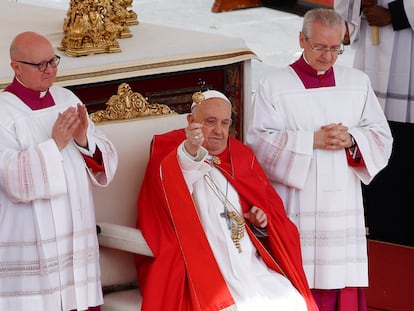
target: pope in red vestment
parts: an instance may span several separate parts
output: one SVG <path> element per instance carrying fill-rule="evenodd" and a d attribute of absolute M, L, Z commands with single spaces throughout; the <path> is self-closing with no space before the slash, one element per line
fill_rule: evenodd
<path fill-rule="evenodd" d="M 154 136 L 151 147 L 150 157 L 138 201 L 138 225 L 155 257 L 137 256 L 137 265 L 139 285 L 143 296 L 142 311 L 196 311 L 237 310 L 235 302 L 220 269 L 205 233 L 191 195 L 187 187 L 177 155 L 178 148 L 186 139 L 188 128 Z M 270 183 L 251 149 L 235 138 L 229 136 L 225 150 L 215 156 L 219 159 L 215 165 L 239 194 L 243 214 L 253 206 L 260 207 L 267 216 L 267 237 L 257 238 L 246 224 L 246 232 L 263 260 L 270 269 L 279 273 L 286 277 L 303 297 L 309 311 L 318 310 L 308 286 L 303 270 L 298 232 L 295 225 L 286 216 L 282 201 Z"/>

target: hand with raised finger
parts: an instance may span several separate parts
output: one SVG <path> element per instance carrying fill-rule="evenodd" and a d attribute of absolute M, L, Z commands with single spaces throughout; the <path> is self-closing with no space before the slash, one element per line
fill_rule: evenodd
<path fill-rule="evenodd" d="M 198 153 L 197 152 L 202 145 L 204 141 L 204 138 L 202 130 L 202 124 L 194 122 L 190 123 L 189 124 L 185 130 L 186 135 L 186 139 L 184 143 L 185 148 L 188 153 L 194 156 Z"/>

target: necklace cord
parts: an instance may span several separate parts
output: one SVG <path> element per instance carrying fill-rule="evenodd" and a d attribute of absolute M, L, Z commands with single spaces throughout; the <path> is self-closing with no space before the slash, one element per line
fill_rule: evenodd
<path fill-rule="evenodd" d="M 212 177 L 207 174 L 206 173 L 203 177 L 204 180 L 216 196 L 224 206 L 224 212 L 219 215 L 225 218 L 228 226 L 231 231 L 231 237 L 234 244 L 240 253 L 242 251 L 240 241 L 244 236 L 245 226 L 246 225 L 244 219 L 231 202 L 228 200 L 227 195 L 228 186 L 229 182 L 227 180 L 226 189 L 226 195 L 219 189 L 217 185 L 212 178 Z M 227 206 L 230 206 L 232 210 L 230 212 Z"/>

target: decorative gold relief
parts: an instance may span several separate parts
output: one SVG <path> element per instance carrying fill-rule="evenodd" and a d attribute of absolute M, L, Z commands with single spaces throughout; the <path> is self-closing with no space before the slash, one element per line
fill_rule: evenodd
<path fill-rule="evenodd" d="M 133 11 L 133 10 L 129 8 L 132 7 L 133 1 L 134 0 L 120 0 L 121 2 L 122 7 L 125 8 L 127 12 L 126 17 L 126 24 L 129 26 L 136 25 L 140 24 L 139 23 L 137 16 L 137 13 Z"/>
<path fill-rule="evenodd" d="M 117 38 L 127 38 L 133 36 L 129 29 L 129 25 L 138 25 L 136 12 L 127 9 L 132 5 L 132 0 L 71 0 L 70 4 L 63 26 L 64 36 L 58 49 L 63 51 L 70 56 L 82 56 L 103 53 L 110 53 L 121 52 Z"/>
<path fill-rule="evenodd" d="M 117 95 L 113 95 L 106 104 L 106 109 L 92 113 L 88 116 L 96 123 L 112 120 L 119 120 L 132 119 L 142 117 L 166 115 L 167 114 L 177 114 L 173 110 L 166 105 L 160 104 L 151 104 L 139 93 L 133 92 L 128 83 L 123 83 L 118 86 Z"/>

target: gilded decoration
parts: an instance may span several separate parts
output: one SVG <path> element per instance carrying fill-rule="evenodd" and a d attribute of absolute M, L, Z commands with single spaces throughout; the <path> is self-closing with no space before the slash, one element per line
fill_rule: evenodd
<path fill-rule="evenodd" d="M 120 1 L 123 8 L 125 8 L 127 12 L 126 13 L 126 25 L 130 26 L 137 25 L 139 24 L 136 12 L 135 12 L 131 9 L 133 2 L 133 0 L 122 0 L 124 1 Z"/>
<path fill-rule="evenodd" d="M 111 53 L 122 52 L 117 39 L 129 38 L 133 36 L 128 26 L 138 24 L 137 15 L 133 10 L 129 9 L 132 5 L 133 0 L 71 0 L 63 26 L 64 37 L 58 49 L 63 51 L 70 56 L 83 56 L 104 53 Z"/>
<path fill-rule="evenodd" d="M 118 120 L 133 119 L 142 117 L 158 116 L 172 114 L 177 114 L 173 110 L 166 105 L 156 103 L 152 104 L 148 103 L 147 99 L 140 94 L 132 91 L 131 87 L 127 83 L 121 83 L 118 87 L 117 95 L 112 95 L 106 105 L 106 109 L 97 111 L 89 115 L 90 119 L 96 123 L 113 120 Z"/>

